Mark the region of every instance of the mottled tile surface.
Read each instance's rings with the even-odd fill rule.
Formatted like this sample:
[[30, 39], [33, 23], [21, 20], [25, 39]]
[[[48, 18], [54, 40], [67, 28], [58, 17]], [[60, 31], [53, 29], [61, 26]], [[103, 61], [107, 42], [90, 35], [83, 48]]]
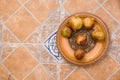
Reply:
[[108, 28], [111, 34], [112, 33], [118, 28], [119, 28], [119, 24], [114, 20], [112, 18], [108, 13], [106, 13], [104, 9], [101, 8], [95, 12], [96, 16], [97, 14], [99, 18], [100, 17], [103, 21], [104, 19], [104, 21], [108, 27]]
[[95, 0], [77, 0], [75, 1], [71, 0], [67, 0], [64, 4], [65, 9], [69, 11], [71, 13], [85, 12], [90, 12], [97, 8], [98, 6], [98, 5]]
[[119, 66], [110, 56], [106, 55], [102, 60], [96, 63], [89, 65], [85, 67], [84, 67], [92, 77], [96, 80], [105, 80], [110, 74], [116, 70]]
[[29, 10], [37, 17], [40, 22], [42, 22], [46, 19], [47, 19], [48, 16], [57, 8], [58, 4], [55, 0], [30, 0], [26, 5]]
[[89, 76], [80, 68], [76, 69], [67, 79], [68, 80], [91, 80]]
[[119, 70], [109, 79], [112, 80], [119, 80], [120, 78], [120, 70]]
[[38, 24], [30, 14], [23, 8], [17, 13], [16, 12], [16, 16], [15, 14], [7, 23], [6, 21], [6, 25], [20, 40], [23, 41], [37, 26], [38, 28]]
[[27, 78], [24, 80], [53, 80], [53, 79], [44, 69], [40, 64]]
[[0, 80], [6, 80], [10, 79], [11, 80], [15, 80], [9, 73], [1, 64], [0, 66]]
[[[0, 0], [0, 80], [119, 80], [120, 78], [120, 23], [120, 1], [118, 0]], [[106, 53], [107, 55], [97, 62], [93, 64], [85, 66], [77, 66], [65, 60], [60, 54], [56, 46], [56, 33], [61, 23], [70, 15], [79, 12], [89, 12], [93, 13], [99, 17], [104, 21], [108, 28], [110, 33], [110, 46], [108, 52]]]
[[28, 52], [24, 47], [21, 46], [15, 50], [3, 63], [9, 70], [10, 72], [14, 74], [17, 79], [20, 80], [24, 78], [27, 74], [28, 73], [35, 67], [38, 63]]
[[18, 2], [16, 1], [18, 0], [9, 0], [11, 1], [7, 0], [0, 0], [0, 14], [1, 20], [5, 21], [6, 20], [10, 17], [8, 16], [11, 16], [20, 6]]
[[114, 0], [116, 1], [112, 0], [108, 0], [104, 5], [104, 6], [111, 14], [112, 15], [117, 19], [120, 21], [120, 13], [119, 15], [120, 9], [120, 0]]

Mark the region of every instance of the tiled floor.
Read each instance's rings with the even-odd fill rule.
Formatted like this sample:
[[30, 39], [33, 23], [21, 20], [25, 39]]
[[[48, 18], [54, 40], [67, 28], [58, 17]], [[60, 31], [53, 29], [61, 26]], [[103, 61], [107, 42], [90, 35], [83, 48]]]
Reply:
[[[0, 0], [0, 80], [120, 80], [120, 0]], [[97, 62], [93, 64], [82, 67], [83, 66], [76, 66], [68, 62], [62, 58], [58, 51], [56, 47], [56, 32], [59, 26], [64, 19], [71, 14], [76, 13], [78, 12], [89, 12], [97, 15], [103, 19], [104, 21], [108, 26], [111, 36], [111, 41], [109, 51], [108, 51], [106, 56]]]

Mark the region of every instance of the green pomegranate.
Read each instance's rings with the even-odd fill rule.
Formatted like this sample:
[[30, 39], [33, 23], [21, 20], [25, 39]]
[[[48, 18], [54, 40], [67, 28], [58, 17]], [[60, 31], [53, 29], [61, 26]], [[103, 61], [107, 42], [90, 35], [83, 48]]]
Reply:
[[64, 26], [61, 32], [62, 36], [67, 37], [67, 38], [71, 36], [72, 32], [71, 28], [65, 26], [65, 28]]
[[86, 17], [85, 19], [84, 17], [83, 24], [84, 22], [84, 27], [87, 29], [92, 29], [94, 25], [94, 20], [95, 22], [94, 18], [92, 18]]
[[92, 33], [92, 37], [97, 40], [102, 41], [105, 39], [105, 35], [103, 31], [98, 30], [94, 30]]
[[83, 24], [83, 22], [81, 18], [79, 17], [71, 17], [69, 21], [69, 23], [71, 26], [71, 27], [74, 31], [79, 30], [82, 28]]

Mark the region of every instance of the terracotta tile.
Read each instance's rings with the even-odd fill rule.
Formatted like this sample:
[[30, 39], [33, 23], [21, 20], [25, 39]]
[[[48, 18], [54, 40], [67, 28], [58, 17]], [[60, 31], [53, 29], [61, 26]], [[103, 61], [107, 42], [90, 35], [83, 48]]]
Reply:
[[120, 80], [120, 70], [114, 74], [111, 78], [110, 80]]
[[120, 13], [119, 15], [120, 9], [120, 3], [119, 5], [120, 1], [120, 0], [115, 0], [117, 1], [112, 0], [108, 0], [104, 5], [104, 6], [114, 17], [118, 19], [119, 22], [120, 20]]
[[26, 46], [34, 57], [36, 57], [37, 60], [41, 62], [39, 63], [57, 63], [56, 59], [51, 56], [49, 52], [45, 50], [45, 48], [41, 45], [26, 45]]
[[56, 31], [57, 31], [57, 30], [59, 26], [58, 24], [54, 25], [47, 25], [47, 24], [43, 26], [40, 26], [28, 39], [24, 42], [29, 43], [41, 43], [42, 42], [50, 36], [50, 34], [51, 34]]
[[15, 44], [2, 44], [2, 57], [1, 55], [2, 60], [12, 53], [17, 47], [19, 45]]
[[58, 78], [58, 72], [57, 65], [55, 64], [42, 64], [49, 74], [50, 75], [52, 75], [50, 76], [56, 80], [58, 80], [59, 76]]
[[93, 11], [97, 6], [98, 8], [98, 5], [95, 0], [75, 0], [77, 1], [71, 0], [67, 0], [64, 5], [65, 9], [71, 13], [84, 12], [89, 12]]
[[107, 11], [105, 11], [101, 8], [94, 13], [99, 16], [107, 25], [108, 29], [109, 29], [110, 33], [112, 33], [119, 27], [117, 22], [114, 20], [113, 19], [113, 18], [109, 16], [106, 12]]
[[19, 0], [23, 3], [28, 0]]
[[18, 4], [17, 0], [0, 0], [0, 17], [1, 17], [3, 21], [7, 19], [8, 19], [8, 17], [14, 13], [19, 7], [19, 2]]
[[76, 69], [67, 79], [68, 80], [91, 80], [87, 74], [80, 68]]
[[119, 65], [109, 56], [108, 55], [106, 56], [96, 63], [86, 66], [85, 68], [88, 72], [93, 78], [93, 79], [98, 80], [105, 80], [111, 73], [115, 71], [115, 69], [117, 69]]
[[9, 77], [10, 75], [9, 74], [1, 64], [0, 67], [0, 80], [8, 80], [8, 78], [11, 80], [15, 80], [14, 79], [11, 75], [10, 79]]
[[3, 29], [3, 33], [1, 34], [3, 34], [2, 38], [2, 42], [7, 43], [18, 43], [19, 41], [15, 38], [15, 34], [14, 36], [8, 29]]
[[69, 65], [60, 65], [60, 80], [64, 80], [66, 77], [67, 75], [68, 77], [68, 73], [69, 74], [73, 71], [75, 67], [71, 65], [67, 64]]
[[53, 80], [49, 74], [45, 71], [41, 65], [31, 73], [25, 80]]
[[3, 63], [9, 70], [12, 74], [13, 72], [13, 76], [14, 74], [15, 76], [18, 80], [22, 80], [34, 67], [39, 63], [37, 62], [36, 61], [29, 53], [28, 53], [24, 47], [21, 46], [15, 50], [15, 52], [10, 55]]
[[98, 0], [98, 2], [102, 4], [105, 0]]
[[43, 0], [45, 1], [41, 0], [30, 0], [30, 3], [29, 1], [27, 5], [26, 5], [29, 10], [38, 18], [40, 22], [43, 22], [52, 12], [56, 9], [58, 5], [55, 1], [56, 0]]
[[23, 8], [17, 13], [15, 13], [17, 14], [13, 16], [6, 24], [7, 27], [18, 37], [21, 41], [25, 39], [34, 29], [35, 31], [35, 29], [38, 25], [38, 24], [28, 12]]

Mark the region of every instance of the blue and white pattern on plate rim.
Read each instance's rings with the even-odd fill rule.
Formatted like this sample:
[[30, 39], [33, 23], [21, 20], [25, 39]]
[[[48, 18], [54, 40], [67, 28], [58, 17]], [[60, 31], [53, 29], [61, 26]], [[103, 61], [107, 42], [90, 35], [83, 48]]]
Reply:
[[46, 39], [48, 40], [45, 40], [44, 44], [45, 48], [49, 51], [49, 53], [55, 57], [58, 61], [62, 60], [62, 58], [58, 51], [56, 44], [56, 32], [54, 32], [54, 33], [50, 35], [51, 36]]

